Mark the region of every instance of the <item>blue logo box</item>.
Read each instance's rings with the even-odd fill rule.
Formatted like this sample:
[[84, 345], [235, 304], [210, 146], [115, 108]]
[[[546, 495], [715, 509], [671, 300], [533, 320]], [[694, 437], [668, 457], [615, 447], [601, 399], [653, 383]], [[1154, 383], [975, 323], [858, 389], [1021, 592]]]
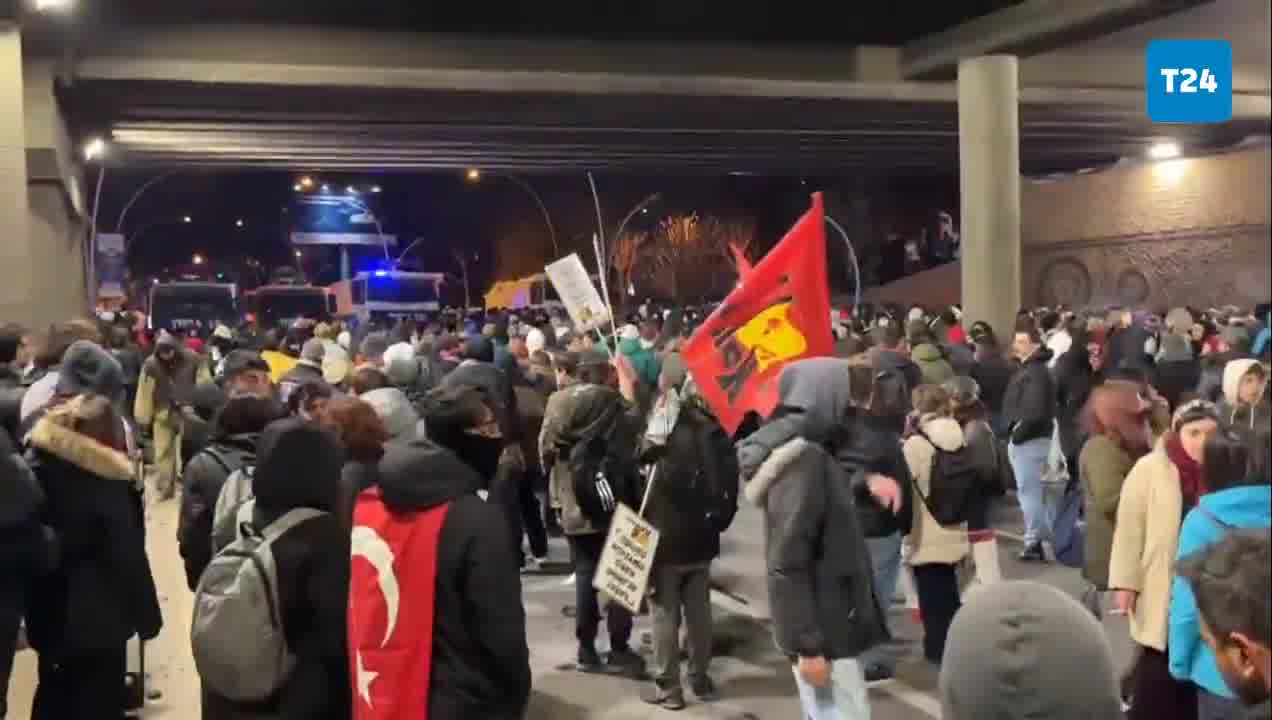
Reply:
[[1147, 113], [1152, 121], [1166, 123], [1219, 123], [1228, 121], [1232, 114], [1232, 87], [1233, 65], [1231, 44], [1223, 40], [1156, 40], [1148, 44], [1145, 58], [1146, 72], [1145, 85]]

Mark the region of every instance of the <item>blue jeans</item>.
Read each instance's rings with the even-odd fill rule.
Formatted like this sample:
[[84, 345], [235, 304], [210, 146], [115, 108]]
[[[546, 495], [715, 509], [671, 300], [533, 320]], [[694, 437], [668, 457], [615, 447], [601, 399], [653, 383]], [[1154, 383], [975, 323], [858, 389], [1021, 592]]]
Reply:
[[1027, 546], [1031, 546], [1050, 538], [1052, 523], [1046, 504], [1042, 482], [1042, 476], [1050, 448], [1051, 437], [1042, 437], [1019, 444], [1011, 443], [1008, 449], [1009, 461], [1016, 478], [1018, 499], [1023, 516], [1025, 529], [1024, 540]]
[[[883, 620], [886, 626], [890, 607], [896, 590], [901, 559], [902, 535], [897, 532], [889, 536], [866, 538], [867, 545], [871, 561], [874, 586]], [[863, 652], [862, 659], [867, 665], [880, 662], [883, 658], [879, 647]]]
[[862, 668], [857, 659], [847, 658], [831, 661], [831, 686], [824, 688], [816, 688], [804, 682], [796, 667], [792, 668], [798, 688], [804, 720], [870, 720], [870, 704]]

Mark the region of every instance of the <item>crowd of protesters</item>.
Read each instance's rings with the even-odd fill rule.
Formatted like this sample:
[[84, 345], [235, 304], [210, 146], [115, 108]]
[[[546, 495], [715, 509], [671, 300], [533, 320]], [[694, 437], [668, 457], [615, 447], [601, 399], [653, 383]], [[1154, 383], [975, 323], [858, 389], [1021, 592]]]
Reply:
[[[900, 585], [916, 607], [926, 660], [940, 667], [944, 717], [1230, 719], [1268, 716], [1270, 479], [1267, 309], [1077, 312], [1060, 308], [1021, 313], [1013, 336], [1001, 339], [983, 322], [963, 329], [959, 308], [863, 308], [833, 318], [837, 357], [796, 361], [781, 370], [778, 408], [767, 418], [753, 416], [731, 437], [716, 420], [679, 353], [696, 313], [645, 307], [611, 337], [575, 332], [564, 317], [494, 313], [379, 328], [301, 321], [288, 328], [217, 327], [207, 337], [137, 336], [118, 317], [76, 320], [38, 331], [6, 326], [0, 333], [0, 687], [6, 686], [21, 632], [40, 660], [33, 716], [41, 720], [120, 717], [126, 709], [126, 642], [190, 624], [206, 717], [350, 718], [360, 705], [405, 704], [436, 718], [522, 719], [532, 680], [519, 575], [558, 564], [572, 574], [577, 671], [649, 680], [643, 699], [670, 711], [713, 699], [710, 569], [741, 500], [758, 506], [765, 526], [765, 565], [776, 646], [790, 661], [802, 711], [808, 718], [869, 718], [868, 683], [893, 676], [880, 646], [890, 636], [889, 611]], [[648, 589], [653, 666], [632, 647], [633, 614], [592, 589], [610, 521], [620, 503], [640, 509], [661, 534]], [[145, 546], [144, 487], [181, 505], [176, 540], [195, 602], [195, 618], [163, 618]], [[1013, 495], [1025, 524], [1020, 561], [1073, 565], [1090, 586], [1080, 601], [1041, 585], [1002, 580], [991, 510]], [[248, 626], [234, 595], [255, 570], [273, 585], [263, 633], [223, 631]], [[1137, 658], [1129, 672], [1119, 671], [1097, 617], [1125, 615]], [[550, 537], [565, 537], [570, 557], [552, 559]]]

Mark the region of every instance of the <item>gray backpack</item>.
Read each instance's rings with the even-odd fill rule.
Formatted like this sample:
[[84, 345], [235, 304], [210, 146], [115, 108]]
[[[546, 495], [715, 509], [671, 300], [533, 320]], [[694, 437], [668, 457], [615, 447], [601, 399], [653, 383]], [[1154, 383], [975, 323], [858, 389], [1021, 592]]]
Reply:
[[236, 470], [229, 475], [222, 487], [217, 499], [213, 514], [211, 551], [215, 554], [227, 547], [239, 537], [239, 522], [240, 510], [254, 498], [253, 483], [254, 467], [246, 466]]
[[[327, 513], [309, 508], [295, 508], [258, 532], [248, 523], [240, 524], [240, 536], [216, 556], [201, 577], [195, 594], [191, 641], [196, 668], [205, 688], [231, 701], [248, 703], [268, 700], [286, 683], [297, 662], [287, 645], [281, 615], [277, 568], [272, 548], [274, 542], [297, 525]], [[255, 502], [249, 501], [240, 514], [249, 518]]]

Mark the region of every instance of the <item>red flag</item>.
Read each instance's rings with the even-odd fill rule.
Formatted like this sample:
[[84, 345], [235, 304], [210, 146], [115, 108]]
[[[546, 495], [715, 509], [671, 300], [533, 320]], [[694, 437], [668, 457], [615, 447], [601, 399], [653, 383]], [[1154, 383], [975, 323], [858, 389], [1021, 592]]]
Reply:
[[821, 193], [812, 195], [812, 207], [755, 267], [743, 275], [740, 284], [694, 334], [681, 351], [701, 393], [725, 428], [732, 434], [750, 410], [768, 416], [778, 402], [777, 380], [782, 368], [790, 361], [833, 354], [824, 216]]
[[438, 539], [450, 504], [441, 505], [423, 512], [395, 515], [387, 510], [377, 489], [362, 492], [356, 500], [351, 545], [351, 574], [347, 628], [354, 696], [354, 720], [427, 720], [432, 662]]
[[729, 248], [734, 258], [739, 278], [745, 278], [753, 269], [751, 262], [746, 256], [743, 250], [733, 243], [729, 243]]

